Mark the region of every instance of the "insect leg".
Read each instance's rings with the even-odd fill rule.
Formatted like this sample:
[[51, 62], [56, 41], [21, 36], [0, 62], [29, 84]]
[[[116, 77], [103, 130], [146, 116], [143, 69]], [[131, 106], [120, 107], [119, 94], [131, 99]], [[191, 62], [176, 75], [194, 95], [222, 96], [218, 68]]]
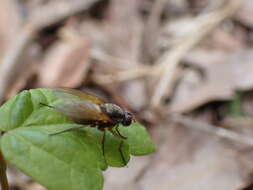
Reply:
[[105, 144], [106, 136], [106, 132], [107, 131], [103, 130], [102, 143], [102, 152], [106, 165], [107, 163], [105, 155]]
[[123, 136], [119, 133], [112, 130], [113, 129], [108, 129], [112, 134], [113, 136], [123, 139], [127, 139], [127, 138]]
[[51, 136], [63, 133], [74, 130], [80, 129], [86, 127], [84, 126], [77, 126], [79, 127], [75, 127], [64, 130], [54, 133], [48, 134]]
[[119, 150], [122, 160], [125, 166], [127, 165], [127, 163], [124, 156], [122, 149], [122, 146], [124, 141], [122, 140], [121, 139], [120, 145], [118, 150]]
[[41, 103], [38, 104], [40, 104], [47, 107], [51, 108], [55, 108], [54, 107], [44, 103], [39, 102]]
[[119, 136], [123, 139], [127, 139], [128, 138], [124, 136], [120, 134], [120, 133], [118, 129], [119, 125], [117, 125], [115, 129]]
[[106, 132], [107, 131], [103, 130], [102, 144], [102, 151], [104, 158], [105, 156], [105, 144]]

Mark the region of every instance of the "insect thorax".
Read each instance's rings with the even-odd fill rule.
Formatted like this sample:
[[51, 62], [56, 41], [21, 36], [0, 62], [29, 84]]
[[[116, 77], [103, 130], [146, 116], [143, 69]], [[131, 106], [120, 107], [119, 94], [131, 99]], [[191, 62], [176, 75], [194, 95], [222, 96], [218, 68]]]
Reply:
[[106, 104], [102, 104], [100, 107], [103, 112], [111, 118], [114, 122], [121, 123], [123, 121], [124, 117], [124, 110], [118, 106], [114, 104], [108, 103]]

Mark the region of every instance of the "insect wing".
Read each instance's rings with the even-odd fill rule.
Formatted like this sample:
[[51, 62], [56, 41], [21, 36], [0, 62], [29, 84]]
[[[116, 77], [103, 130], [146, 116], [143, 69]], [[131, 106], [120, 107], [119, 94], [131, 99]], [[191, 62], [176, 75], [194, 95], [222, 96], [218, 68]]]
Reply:
[[96, 121], [111, 122], [111, 119], [104, 114], [103, 113], [98, 105], [95, 104], [89, 101], [85, 101], [70, 99], [65, 99], [65, 100], [55, 105], [54, 106], [54, 107], [56, 110], [57, 111], [71, 120], [77, 123], [84, 124], [89, 124], [90, 121]]
[[104, 101], [98, 97], [89, 93], [83, 91], [67, 88], [55, 88], [57, 89], [53, 89], [56, 96], [60, 98], [69, 99], [78, 99], [92, 102], [99, 105], [104, 104], [105, 104], [105, 101]]

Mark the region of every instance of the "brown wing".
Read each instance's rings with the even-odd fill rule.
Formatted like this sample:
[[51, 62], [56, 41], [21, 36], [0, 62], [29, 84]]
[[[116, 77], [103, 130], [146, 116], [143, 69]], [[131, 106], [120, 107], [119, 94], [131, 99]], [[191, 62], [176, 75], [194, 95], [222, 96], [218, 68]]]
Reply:
[[99, 106], [89, 101], [85, 101], [69, 99], [63, 99], [65, 100], [53, 106], [58, 112], [77, 123], [86, 124], [86, 122], [93, 121], [102, 121], [106, 123], [109, 122], [111, 122], [111, 119], [102, 112]]
[[56, 88], [54, 89], [53, 89], [56, 96], [61, 98], [74, 99], [79, 99], [92, 102], [99, 105], [104, 104], [105, 104], [105, 101], [104, 101], [98, 97], [89, 93], [82, 91], [74, 89], [66, 88]]

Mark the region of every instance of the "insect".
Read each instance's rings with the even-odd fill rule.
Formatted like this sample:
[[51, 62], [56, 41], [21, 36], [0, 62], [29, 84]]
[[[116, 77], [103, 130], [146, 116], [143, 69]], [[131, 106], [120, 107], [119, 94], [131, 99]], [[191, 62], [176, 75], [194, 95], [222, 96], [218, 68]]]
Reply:
[[[86, 92], [68, 88], [56, 88], [52, 90], [57, 97], [64, 100], [62, 103], [54, 105], [54, 106], [42, 103], [39, 104], [49, 107], [55, 110], [71, 120], [76, 123], [84, 125], [88, 125], [92, 127], [96, 127], [103, 132], [102, 143], [102, 152], [105, 156], [105, 131], [108, 130], [113, 135], [121, 139], [119, 150], [123, 161], [126, 166], [126, 161], [123, 155], [122, 148], [123, 140], [128, 138], [121, 135], [118, 129], [120, 123], [121, 124], [126, 127], [131, 125], [134, 120], [133, 115], [129, 112], [116, 105], [111, 103], [107, 103], [98, 97], [94, 95], [90, 94]], [[65, 132], [77, 129], [83, 128], [84, 126], [72, 128], [65, 130], [60, 131], [55, 133], [49, 135], [56, 135]]]

